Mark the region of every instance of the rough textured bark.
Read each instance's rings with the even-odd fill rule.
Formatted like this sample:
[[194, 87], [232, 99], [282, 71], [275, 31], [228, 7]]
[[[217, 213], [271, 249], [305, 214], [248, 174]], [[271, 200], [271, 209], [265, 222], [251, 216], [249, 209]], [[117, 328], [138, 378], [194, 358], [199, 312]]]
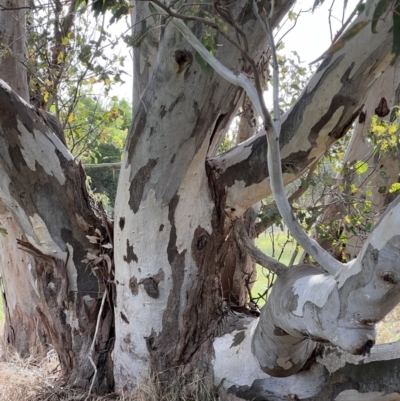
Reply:
[[317, 359], [317, 363], [307, 371], [288, 378], [263, 378], [255, 380], [252, 386], [232, 386], [229, 391], [233, 393], [240, 399], [256, 401], [286, 401], [295, 399], [305, 401], [394, 401], [400, 400], [400, 390], [398, 382], [399, 344], [392, 344], [378, 345], [371, 350], [371, 355], [367, 357], [353, 356], [327, 346]]
[[[31, 257], [19, 249], [15, 239], [23, 236], [23, 231], [5, 205], [3, 203], [0, 209], [0, 225], [8, 231], [9, 235], [0, 237], [0, 243], [3, 251], [0, 257], [0, 273], [3, 283], [3, 289], [2, 293], [5, 312], [4, 333], [5, 340], [23, 356], [28, 356], [32, 347], [36, 350], [42, 345], [48, 343], [35, 309], [38, 300], [36, 292], [32, 289], [32, 282], [26, 279], [26, 270], [31, 262]], [[27, 73], [24, 63], [27, 55], [26, 42], [26, 26], [25, 22], [27, 10], [26, 0], [0, 1], [1, 6], [7, 8], [16, 8], [12, 10], [0, 10], [0, 78], [7, 82], [18, 95], [28, 102], [29, 98], [29, 91]]]
[[[224, 268], [221, 273], [221, 283], [223, 294], [223, 298], [228, 301], [230, 307], [235, 309], [240, 308], [247, 307], [249, 299], [249, 290], [257, 278], [256, 264], [247, 253], [245, 249], [238, 245], [234, 236], [232, 236], [226, 241], [225, 245], [228, 250], [225, 259]], [[239, 144], [255, 135], [256, 131], [256, 119], [254, 110], [247, 96], [242, 103], [242, 110], [239, 121], [236, 144]], [[256, 237], [255, 229], [256, 217], [260, 205], [256, 205], [250, 208], [244, 213], [243, 218], [247, 235], [252, 238]]]
[[[99, 367], [96, 385], [99, 392], [109, 391], [113, 386], [109, 353], [113, 335], [111, 291], [107, 282], [95, 276], [82, 260], [93, 247], [86, 236], [95, 234], [97, 228], [106, 237], [102, 219], [95, 211], [85, 188], [85, 176], [81, 166], [77, 165], [60, 140], [45, 123], [38, 112], [20, 99], [4, 81], [0, 81], [0, 143], [0, 199], [24, 234], [17, 242], [24, 251], [25, 257], [20, 260], [10, 259], [5, 276], [13, 267], [10, 262], [15, 262], [19, 273], [23, 275], [22, 285], [32, 285], [27, 291], [33, 295], [33, 306], [47, 337], [58, 353], [64, 378], [71, 384], [83, 388], [89, 387], [94, 371], [87, 356], [93, 339], [94, 330], [98, 316], [101, 294], [108, 287], [109, 300], [101, 315], [102, 329], [97, 338], [95, 361]], [[20, 287], [15, 293], [8, 285], [8, 277], [4, 278], [8, 305], [18, 305]], [[23, 302], [20, 306], [24, 314], [30, 309]], [[9, 244], [18, 239], [10, 237]], [[13, 248], [8, 248], [7, 252], [13, 252]]]
[[42, 325], [37, 313], [36, 308], [39, 303], [39, 297], [35, 289], [34, 282], [34, 278], [29, 272], [33, 265], [33, 257], [19, 248], [16, 239], [21, 237], [22, 231], [17, 225], [13, 217], [2, 202], [0, 207], [1, 219], [1, 227], [7, 229], [7, 235], [1, 236], [0, 243], [2, 251], [0, 254], [0, 260], [2, 283], [2, 289], [3, 305], [5, 314], [4, 331], [4, 340], [18, 351], [21, 356], [28, 356], [32, 350], [36, 351], [40, 350], [40, 345], [48, 344], [49, 340], [42, 328]]

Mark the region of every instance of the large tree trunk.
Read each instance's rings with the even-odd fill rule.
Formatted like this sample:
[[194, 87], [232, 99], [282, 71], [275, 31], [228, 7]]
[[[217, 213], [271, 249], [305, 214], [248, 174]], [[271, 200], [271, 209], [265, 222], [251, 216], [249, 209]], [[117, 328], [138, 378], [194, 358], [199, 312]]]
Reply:
[[[0, 197], [2, 204], [11, 212], [23, 235], [16, 239], [16, 232], [11, 230], [7, 237], [6, 254], [15, 252], [16, 240], [24, 255], [19, 251], [16, 256], [4, 261], [4, 279], [7, 309], [23, 319], [30, 317], [29, 312], [36, 313], [36, 318], [44, 329], [46, 337], [58, 353], [64, 378], [74, 385], [89, 389], [94, 372], [89, 357], [99, 366], [96, 384], [98, 391], [109, 391], [113, 386], [111, 360], [109, 356], [113, 335], [112, 288], [109, 283], [112, 278], [112, 273], [102, 260], [97, 261], [97, 270], [92, 270], [83, 260], [88, 252], [97, 253], [93, 248], [101, 249], [100, 240], [98, 245], [92, 245], [86, 235], [103, 236], [105, 241], [113, 241], [107, 235], [104, 220], [95, 210], [85, 188], [85, 176], [81, 166], [77, 165], [60, 140], [45, 123], [40, 114], [21, 100], [4, 82], [0, 80], [0, 113], [1, 117], [0, 136], [1, 147], [0, 156]], [[89, 355], [98, 318], [101, 324], [96, 340], [96, 353]], [[100, 301], [106, 290], [107, 301], [99, 316]], [[21, 280], [20, 286], [16, 287], [17, 280]]]
[[[244, 211], [269, 193], [265, 138], [259, 135], [225, 154], [205, 161], [210, 148], [221, 140], [215, 133], [234, 111], [241, 95], [238, 88], [220, 79], [217, 75], [206, 76], [194, 58], [193, 49], [168, 25], [161, 39], [158, 56], [151, 78], [135, 111], [134, 123], [129, 135], [120, 177], [116, 206], [116, 264], [117, 304], [115, 309], [117, 337], [113, 355], [117, 387], [134, 386], [150, 369], [173, 375], [174, 368], [212, 374], [212, 342], [214, 337], [223, 330], [224, 308], [221, 274], [226, 258], [226, 240], [231, 234], [232, 219], [242, 216]], [[390, 24], [383, 26], [377, 36], [365, 30], [342, 50], [324, 62], [297, 103], [286, 116], [283, 125], [282, 146], [285, 182], [289, 182], [299, 176], [337, 140], [344, 135], [360, 111], [371, 84], [380, 72], [376, 66], [388, 66], [391, 47]], [[243, 24], [242, 29], [247, 33], [252, 53], [263, 44], [263, 34], [255, 28], [254, 15], [246, 12], [246, 5], [241, 12]], [[300, 341], [308, 345], [297, 351], [299, 358], [287, 375], [301, 370], [315, 349], [315, 342], [303, 342], [304, 325], [295, 330], [303, 330]], [[348, 333], [342, 333], [344, 337], [334, 343], [351, 350], [368, 348], [371, 344], [368, 336], [357, 339], [346, 338]], [[226, 65], [236, 66], [237, 55], [226, 43], [219, 51], [218, 56]], [[264, 370], [281, 376], [279, 361]], [[315, 275], [315, 271], [298, 269], [299, 276]], [[285, 349], [300, 340], [289, 338]], [[313, 320], [308, 314], [303, 324]], [[261, 328], [269, 333], [275, 328]], [[365, 48], [361, 43], [368, 43], [368, 53]]]
[[[242, 90], [224, 81], [215, 73], [211, 76], [206, 75], [195, 60], [194, 51], [169, 24], [165, 29], [159, 48], [158, 59], [149, 83], [135, 111], [134, 123], [129, 135], [121, 171], [116, 204], [115, 244], [117, 296], [116, 317], [116, 329], [118, 333], [113, 356], [118, 387], [134, 385], [136, 380], [148, 372], [149, 364], [158, 372], [181, 366], [211, 374], [209, 359], [212, 353], [212, 340], [222, 316], [222, 295], [220, 277], [227, 250], [224, 245], [230, 227], [224, 225], [225, 214], [220, 208], [220, 195], [209, 182], [205, 162], [210, 147], [220, 143], [222, 131], [238, 104]], [[238, 3], [233, 11], [241, 20], [254, 54], [263, 45], [264, 37], [254, 26], [254, 15], [247, 5]], [[226, 43], [218, 56], [226, 63], [236, 65], [239, 55]], [[280, 3], [278, 16], [289, 7], [289, 3]], [[219, 138], [214, 134], [220, 131]]]
[[[283, 380], [291, 394], [305, 395], [297, 390], [296, 384], [324, 340], [351, 353], [368, 352], [374, 341], [374, 324], [399, 301], [399, 275], [397, 271], [399, 202], [392, 205], [358, 258], [334, 277], [308, 265], [280, 272], [275, 288], [259, 319], [250, 323], [226, 309], [221, 281], [234, 220], [269, 193], [265, 137], [258, 136], [245, 142], [230, 152], [207, 160], [219, 143], [243, 92], [214, 73], [208, 76], [197, 62], [193, 50], [171, 24], [165, 24], [159, 44], [157, 60], [142, 86], [143, 94], [136, 102], [134, 122], [127, 141], [117, 194], [114, 248], [116, 272], [103, 254], [112, 240], [108, 223], [94, 208], [85, 190], [83, 172], [36, 111], [24, 104], [3, 82], [0, 87], [0, 198], [24, 233], [18, 244], [30, 255], [32, 287], [38, 298], [37, 310], [49, 338], [59, 354], [65, 378], [78, 387], [88, 388], [93, 378], [92, 358], [98, 369], [95, 388], [99, 393], [113, 387], [112, 368], [118, 389], [133, 387], [153, 370], [167, 380], [179, 373], [203, 375], [225, 380], [223, 386], [230, 388], [233, 384], [256, 386], [255, 379], [269, 380], [267, 374], [294, 377]], [[338, 52], [324, 62], [283, 123], [282, 148], [285, 183], [295, 179], [345, 133], [358, 114], [374, 79], [390, 61], [391, 27], [389, 22], [379, 26], [379, 34], [372, 35], [366, 28]], [[246, 35], [250, 54], [255, 55], [265, 47], [265, 38], [247, 1], [233, 3], [230, 11]], [[238, 64], [241, 55], [220, 37], [218, 58], [238, 73], [247, 66]], [[288, 1], [276, 5], [274, 26], [292, 4]], [[113, 317], [115, 316], [115, 342], [112, 367], [110, 352], [114, 337]], [[201, 36], [202, 26], [192, 23], [193, 30]], [[303, 381], [305, 388], [314, 377], [309, 375]], [[307, 392], [310, 398], [322, 390], [318, 390]]]
[[[28, 355], [33, 347], [36, 351], [40, 345], [48, 343], [36, 310], [38, 300], [37, 295], [27, 274], [27, 269], [32, 263], [32, 257], [17, 247], [16, 239], [24, 235], [23, 231], [6, 206], [2, 204], [0, 208], [0, 226], [8, 231], [8, 235], [0, 237], [2, 252], [0, 256], [0, 274], [2, 278], [3, 286], [2, 296], [5, 313], [4, 332], [4, 337], [8, 344], [12, 345], [22, 356]], [[29, 103], [29, 91], [27, 75], [25, 64], [27, 57], [26, 40], [26, 21], [27, 5], [25, 0], [11, 1], [0, 1], [0, 6], [10, 10], [0, 10], [0, 78], [7, 82], [15, 92]]]
[[0, 78], [7, 82], [19, 96], [21, 96], [25, 101], [29, 102], [29, 92], [27, 72], [25, 65], [27, 60], [26, 16], [28, 9], [26, 0], [1, 0], [0, 3], [1, 8], [0, 13]]

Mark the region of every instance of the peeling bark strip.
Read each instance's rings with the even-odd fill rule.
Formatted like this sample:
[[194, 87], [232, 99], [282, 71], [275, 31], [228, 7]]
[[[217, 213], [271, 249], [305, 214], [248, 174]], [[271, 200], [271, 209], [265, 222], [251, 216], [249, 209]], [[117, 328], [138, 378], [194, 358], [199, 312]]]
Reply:
[[[82, 167], [76, 164], [64, 145], [38, 113], [19, 98], [4, 82], [0, 81], [0, 195], [1, 203], [11, 214], [24, 233], [22, 248], [33, 256], [25, 266], [26, 272], [24, 276], [37, 296], [36, 307], [47, 337], [59, 354], [65, 380], [70, 384], [85, 389], [90, 387], [93, 369], [87, 357], [93, 338], [100, 303], [99, 292], [104, 291], [105, 283], [92, 274], [82, 260], [92, 246], [86, 236], [95, 234], [95, 228], [107, 236], [101, 217], [96, 215], [85, 185], [85, 177]], [[114, 327], [111, 300], [101, 316], [101, 334], [97, 337], [100, 352], [93, 358], [99, 369], [95, 385], [100, 393], [110, 391], [113, 387], [110, 353]], [[7, 292], [14, 287], [5, 287], [6, 299], [12, 299], [12, 295]], [[8, 268], [8, 281], [16, 280]], [[23, 309], [28, 307], [21, 303]]]

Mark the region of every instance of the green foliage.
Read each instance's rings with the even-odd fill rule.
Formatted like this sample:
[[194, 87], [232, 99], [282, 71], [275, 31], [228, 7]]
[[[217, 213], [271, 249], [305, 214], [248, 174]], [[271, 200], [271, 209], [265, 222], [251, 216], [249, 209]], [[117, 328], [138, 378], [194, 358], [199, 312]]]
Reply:
[[376, 27], [379, 20], [383, 14], [387, 12], [389, 8], [392, 3], [392, 0], [380, 0], [376, 6], [372, 17], [371, 29], [373, 33], [377, 33]]
[[[307, 66], [302, 63], [298, 54], [295, 50], [284, 55], [278, 54], [277, 58], [280, 69], [280, 96], [279, 100], [280, 108], [284, 111], [288, 110], [294, 103], [296, 101], [307, 84], [315, 69], [313, 66]], [[284, 45], [282, 42], [279, 46], [279, 50], [284, 49]]]
[[[297, 255], [294, 264], [298, 263], [300, 255], [296, 250], [298, 251], [296, 243], [292, 237], [287, 232], [283, 232], [279, 231], [272, 231], [268, 233], [260, 235], [255, 241], [258, 248], [265, 253], [277, 259], [282, 263], [286, 265], [289, 265], [296, 251]], [[265, 303], [273, 283], [275, 279], [275, 275], [266, 269], [259, 265], [257, 265], [257, 279], [251, 290], [251, 294], [252, 302], [256, 303], [258, 307], [262, 307]]]
[[70, 9], [68, 2], [65, 4], [52, 0], [48, 2], [37, 1], [35, 12], [30, 15], [31, 26], [28, 36], [28, 45], [29, 59], [27, 63], [29, 78], [31, 101], [37, 107], [52, 111], [59, 119], [64, 127], [70, 114], [79, 100], [81, 91], [88, 93], [103, 86], [103, 92], [106, 96], [114, 83], [122, 82], [123, 69], [125, 57], [121, 57], [108, 48], [114, 47], [117, 41], [105, 27], [104, 20], [94, 23], [92, 14], [83, 4], [77, 11]]
[[400, 140], [399, 136], [400, 124], [400, 108], [396, 107], [393, 111], [392, 116], [393, 121], [382, 120], [376, 115], [372, 116], [370, 128], [368, 135], [368, 140], [373, 143], [375, 148], [373, 153], [382, 155], [392, 151], [397, 153], [400, 149]]
[[197, 52], [195, 54], [195, 59], [204, 73], [209, 76], [212, 76], [214, 72], [214, 70], [201, 55]]
[[85, 163], [98, 163], [102, 156], [99, 146], [105, 143], [112, 145], [119, 150], [119, 154], [115, 161], [119, 161], [127, 133], [132, 121], [131, 105], [125, 100], [120, 100], [116, 97], [113, 97], [110, 104], [106, 104], [97, 97], [87, 94], [82, 95], [75, 108], [66, 118], [67, 122], [65, 132], [66, 139], [68, 147], [75, 157], [80, 159]]
[[123, 15], [127, 15], [130, 9], [130, 5], [128, 1], [124, 0], [94, 0], [90, 2], [87, 0], [77, 0], [76, 7], [77, 11], [81, 7], [87, 7], [89, 4], [96, 17], [100, 14], [105, 14], [106, 11], [112, 11], [112, 17], [110, 20], [110, 24], [121, 18]]
[[[387, 173], [382, 170], [376, 171], [374, 164], [368, 164], [362, 159], [340, 167], [335, 161], [333, 169], [345, 179], [337, 188], [331, 187], [331, 194], [339, 206], [341, 217], [327, 223], [319, 222], [315, 228], [320, 239], [329, 241], [336, 250], [336, 255], [341, 255], [342, 260], [347, 260], [346, 245], [350, 236], [356, 236], [361, 240], [365, 239], [372, 230], [378, 216], [372, 206], [373, 193], [371, 189], [370, 174], [378, 174], [384, 183], [376, 191], [384, 197], [389, 193], [396, 195], [400, 192], [400, 184], [396, 183], [390, 185]], [[372, 117], [369, 132], [366, 140], [374, 144], [375, 164], [377, 165], [382, 157], [389, 152], [395, 155], [399, 153], [400, 145], [399, 137], [400, 121], [399, 108], [393, 108], [391, 121], [383, 120], [376, 115]], [[333, 153], [340, 161], [343, 157], [343, 149], [335, 147]]]
[[221, 154], [232, 149], [235, 145], [235, 138], [231, 138], [227, 136], [225, 136], [218, 150], [218, 154]]
[[[93, 168], [86, 168], [86, 173], [90, 178], [89, 183], [88, 183], [93, 193], [94, 199], [97, 201], [101, 201], [106, 211], [111, 215], [113, 214], [119, 174], [119, 169], [106, 166], [105, 167]], [[117, 162], [121, 160], [122, 153], [122, 149], [117, 147], [111, 143], [102, 143], [98, 146], [97, 153], [97, 163], [104, 163]]]
[[357, 161], [354, 166], [354, 168], [357, 174], [361, 175], [368, 171], [368, 164], [362, 161]]
[[[81, 97], [74, 111], [68, 118], [67, 128], [65, 132], [67, 144], [76, 158], [87, 164], [111, 163], [120, 162], [126, 137], [132, 122], [132, 113], [130, 104], [126, 101], [113, 97], [111, 103], [107, 105], [92, 96]], [[101, 201], [108, 214], [113, 214], [113, 206], [115, 201], [119, 171], [119, 169], [107, 167], [100, 168], [87, 168], [86, 172], [89, 177], [88, 184], [96, 201]]]

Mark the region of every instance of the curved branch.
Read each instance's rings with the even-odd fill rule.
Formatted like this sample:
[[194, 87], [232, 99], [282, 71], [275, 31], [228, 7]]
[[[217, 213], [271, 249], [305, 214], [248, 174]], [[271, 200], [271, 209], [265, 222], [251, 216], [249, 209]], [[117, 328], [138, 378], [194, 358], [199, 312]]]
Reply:
[[278, 275], [282, 274], [283, 272], [287, 270], [287, 266], [286, 266], [273, 258], [265, 254], [259, 249], [255, 245], [250, 239], [247, 234], [242, 220], [238, 219], [234, 225], [234, 230], [235, 236], [237, 240], [241, 247], [245, 249], [250, 257], [257, 263], [266, 268], [270, 271]]
[[[274, 224], [279, 217], [279, 212], [275, 201], [267, 206], [269, 210], [274, 209], [273, 213], [269, 213], [270, 218], [269, 216], [268, 220], [256, 223], [254, 229], [256, 238], [268, 228]], [[310, 168], [309, 172], [306, 177], [304, 185], [299, 186], [290, 196], [288, 199], [289, 203], [291, 204], [301, 197], [307, 191], [309, 187], [309, 183], [315, 174], [315, 169], [318, 164], [317, 160]]]
[[[268, 116], [264, 117], [264, 127], [267, 138], [268, 146], [268, 153], [267, 157], [270, 174], [270, 185], [279, 211], [283, 219], [291, 234], [302, 247], [327, 271], [332, 274], [338, 274], [341, 270], [342, 264], [338, 261], [315, 241], [309, 237], [295, 217], [293, 213], [285, 193], [282, 174], [279, 142], [279, 138], [281, 129], [281, 122], [279, 108], [279, 72], [273, 35], [267, 18], [263, 27], [266, 30], [273, 56], [273, 89], [274, 109], [275, 115], [273, 124], [271, 124], [271, 117], [267, 111]], [[257, 8], [253, 7], [254, 12], [258, 14], [258, 21], [262, 20]], [[262, 98], [261, 102], [265, 102]]]

